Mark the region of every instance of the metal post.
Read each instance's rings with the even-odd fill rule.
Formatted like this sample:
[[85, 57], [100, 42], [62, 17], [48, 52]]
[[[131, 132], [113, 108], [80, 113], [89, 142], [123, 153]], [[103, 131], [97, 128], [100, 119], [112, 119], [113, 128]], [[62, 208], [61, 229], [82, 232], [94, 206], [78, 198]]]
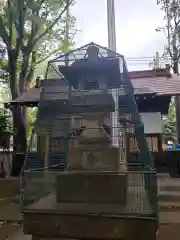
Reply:
[[[66, 3], [68, 6], [66, 12], [66, 18], [65, 33], [65, 40], [69, 45], [69, 29], [70, 31], [69, 26], [69, 20], [70, 12], [70, 8], [69, 3], [70, 5], [70, 0], [67, 0], [67, 3]], [[67, 54], [65, 57], [65, 65], [68, 66], [68, 59], [69, 61]]]
[[107, 13], [108, 29], [108, 45], [109, 49], [114, 51], [115, 53], [116, 51], [116, 37], [115, 16], [115, 9], [114, 0], [107, 0]]
[[[113, 51], [116, 52], [116, 35], [115, 16], [115, 7], [114, 0], [107, 0], [107, 15], [108, 33], [108, 48]], [[113, 146], [117, 146], [119, 145], [118, 138], [118, 111], [119, 113], [118, 104], [118, 89], [112, 89], [112, 93], [115, 103], [115, 113], [114, 111], [111, 115], [112, 123], [112, 140], [113, 138], [112, 144]], [[114, 54], [113, 53], [109, 53], [109, 57], [113, 57]]]
[[[65, 28], [66, 26], [65, 33], [65, 39], [66, 43], [70, 44], [69, 43], [69, 37], [70, 27], [69, 23], [70, 11], [70, 0], [66, 0], [68, 1], [66, 2], [68, 5], [66, 12], [66, 24]], [[68, 162], [67, 156], [68, 154], [67, 153], [69, 150], [69, 141], [67, 137], [65, 140], [66, 156], [66, 163], [65, 167], [67, 167], [67, 160]], [[69, 103], [72, 99], [72, 89], [70, 84], [69, 82], [69, 87], [68, 91]], [[65, 57], [65, 66], [68, 67], [69, 65], [69, 55], [66, 54]], [[71, 120], [66, 120], [68, 121], [67, 132], [69, 133], [71, 130]]]

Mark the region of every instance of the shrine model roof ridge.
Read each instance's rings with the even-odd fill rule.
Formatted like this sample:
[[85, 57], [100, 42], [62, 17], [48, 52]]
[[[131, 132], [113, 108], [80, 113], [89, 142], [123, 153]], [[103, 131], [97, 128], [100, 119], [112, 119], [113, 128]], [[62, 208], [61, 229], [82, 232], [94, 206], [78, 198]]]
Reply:
[[[99, 50], [99, 57], [104, 58], [106, 58], [111, 57], [124, 59], [124, 57], [123, 55], [116, 52], [106, 47], [104, 47], [100, 45], [93, 42], [91, 42], [78, 48], [70, 51], [69, 52], [60, 54], [59, 56], [54, 59], [50, 60], [49, 63], [50, 64], [57, 62], [59, 62], [64, 61], [67, 56], [69, 60], [70, 55], [71, 56], [74, 57], [74, 61], [76, 59], [83, 59], [83, 55], [85, 59], [87, 56], [87, 49], [90, 47], [97, 47]], [[77, 57], [79, 56], [80, 58]]]

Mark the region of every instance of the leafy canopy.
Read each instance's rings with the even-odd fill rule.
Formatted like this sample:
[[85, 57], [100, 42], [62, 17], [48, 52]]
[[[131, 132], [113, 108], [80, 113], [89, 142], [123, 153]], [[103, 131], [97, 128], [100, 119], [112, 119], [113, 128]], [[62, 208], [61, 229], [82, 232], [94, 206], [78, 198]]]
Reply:
[[[10, 91], [10, 95], [12, 99], [16, 98], [30, 87], [32, 84], [35, 71], [42, 63], [55, 54], [60, 51], [69, 49], [73, 44], [73, 37], [76, 32], [74, 28], [75, 20], [70, 14], [66, 14], [69, 7], [74, 4], [73, 0], [0, 0], [0, 69], [1, 73], [0, 86], [1, 90], [6, 93]], [[22, 140], [22, 146], [25, 141], [21, 134], [25, 135], [25, 114], [21, 109], [17, 109], [19, 112], [13, 115], [13, 124], [16, 129], [16, 136], [22, 136], [14, 142], [20, 145], [20, 140]], [[67, 25], [70, 31], [68, 37], [66, 34]], [[28, 119], [34, 118], [29, 114]]]
[[[16, 75], [19, 81], [15, 82], [18, 84], [25, 82], [29, 83], [31, 81], [36, 65], [42, 62], [61, 50], [62, 48], [65, 49], [72, 45], [72, 38], [75, 32], [73, 29], [75, 20], [72, 16], [66, 15], [66, 11], [69, 6], [73, 4], [73, 0], [8, 0], [0, 1], [0, 39], [4, 44], [7, 50], [7, 57], [0, 60], [0, 67], [12, 74], [12, 67], [10, 64], [10, 59], [16, 62]], [[65, 32], [67, 21], [71, 31], [69, 35], [69, 41], [65, 36]], [[19, 89], [21, 94], [25, 89]]]
[[157, 4], [159, 5], [161, 9], [164, 14], [164, 25], [157, 28], [156, 31], [159, 32], [164, 32], [167, 39], [167, 44], [165, 47], [164, 57], [168, 58], [172, 64], [173, 71], [175, 74], [179, 74], [179, 70], [178, 65], [180, 58], [180, 0], [157, 0]]

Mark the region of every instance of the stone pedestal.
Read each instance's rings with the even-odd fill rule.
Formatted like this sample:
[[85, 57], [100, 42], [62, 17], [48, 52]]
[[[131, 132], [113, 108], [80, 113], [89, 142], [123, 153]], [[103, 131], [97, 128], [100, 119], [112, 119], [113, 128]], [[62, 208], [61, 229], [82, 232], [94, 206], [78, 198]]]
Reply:
[[97, 203], [116, 204], [126, 204], [127, 188], [127, 178], [126, 171], [119, 172], [120, 159], [118, 147], [112, 147], [110, 138], [103, 128], [103, 124], [104, 116], [100, 116], [98, 121], [96, 120], [94, 115], [85, 117], [85, 126], [87, 126], [81, 134], [75, 138], [71, 139], [69, 143], [68, 158], [67, 167], [69, 172], [58, 174], [56, 178], [56, 188], [57, 202], [60, 203], [88, 203], [93, 204]]
[[103, 122], [104, 116], [99, 117], [99, 120], [94, 120], [95, 116], [88, 116], [89, 119], [84, 119], [84, 124], [85, 128], [81, 135], [69, 141], [68, 160], [67, 166], [68, 170], [91, 171], [118, 171], [119, 157], [118, 148], [113, 148], [111, 145], [111, 138], [105, 132], [103, 128]]
[[56, 194], [58, 203], [88, 203], [93, 204], [97, 203], [116, 204], [126, 204], [127, 188], [127, 178], [126, 174], [120, 174], [104, 172], [65, 172], [60, 174], [56, 178]]
[[88, 144], [79, 145], [77, 144], [75, 148], [70, 149], [68, 155], [68, 161], [67, 166], [69, 171], [75, 170], [78, 171], [116, 171], [118, 170], [119, 158], [118, 149], [116, 148], [110, 148], [108, 144], [102, 144], [104, 143], [98, 144], [94, 144], [86, 143]]

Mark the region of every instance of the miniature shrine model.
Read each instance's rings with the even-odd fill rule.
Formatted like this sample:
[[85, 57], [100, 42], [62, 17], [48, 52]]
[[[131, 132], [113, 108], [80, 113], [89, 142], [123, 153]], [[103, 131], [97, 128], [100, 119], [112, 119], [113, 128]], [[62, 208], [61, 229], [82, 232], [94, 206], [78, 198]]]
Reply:
[[[156, 174], [154, 164], [146, 143], [143, 126], [134, 96], [134, 90], [129, 78], [124, 57], [98, 45], [91, 43], [76, 50], [62, 55], [58, 58], [49, 62], [46, 77], [41, 87], [40, 100], [38, 106], [38, 113], [30, 141], [30, 148], [25, 160], [22, 179], [22, 197], [24, 220], [24, 233], [32, 235], [33, 239], [129, 239], [156, 239], [156, 233], [158, 224]], [[138, 163], [141, 167], [137, 172], [132, 171], [128, 164], [128, 134], [135, 134], [140, 150]], [[29, 168], [32, 157], [30, 149], [35, 136], [41, 139], [41, 145], [37, 149], [36, 162], [43, 156], [44, 169]], [[66, 153], [66, 164], [64, 171], [60, 170], [60, 152]], [[61, 142], [61, 149], [51, 148], [49, 142], [54, 138]]]

